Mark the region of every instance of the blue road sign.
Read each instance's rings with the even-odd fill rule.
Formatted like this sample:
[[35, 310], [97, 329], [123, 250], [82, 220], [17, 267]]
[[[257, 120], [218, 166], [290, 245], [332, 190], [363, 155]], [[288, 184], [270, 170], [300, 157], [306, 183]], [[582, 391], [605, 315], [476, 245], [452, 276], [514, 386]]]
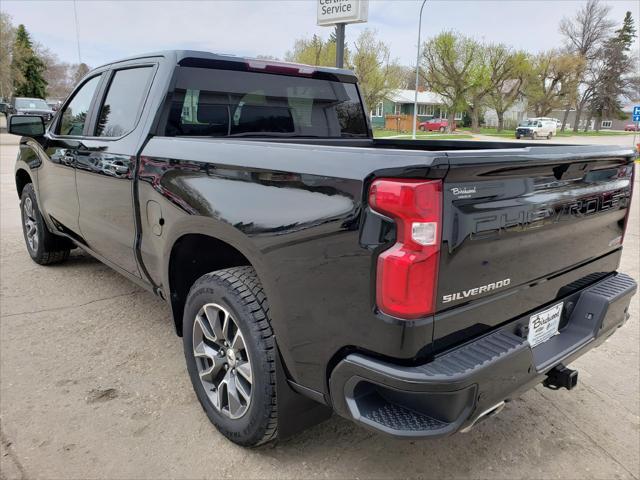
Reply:
[[633, 111], [633, 116], [640, 116], [640, 105], [636, 105], [638, 106], [634, 106]]
[[640, 122], [640, 115], [633, 115], [633, 122]]

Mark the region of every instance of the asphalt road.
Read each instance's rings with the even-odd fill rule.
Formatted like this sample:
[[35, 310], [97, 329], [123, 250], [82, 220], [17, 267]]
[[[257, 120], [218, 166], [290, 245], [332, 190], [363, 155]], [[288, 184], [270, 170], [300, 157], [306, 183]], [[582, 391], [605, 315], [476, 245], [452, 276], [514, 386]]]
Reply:
[[[0, 478], [122, 478], [427, 478], [640, 478], [640, 332], [638, 295], [633, 299], [630, 321], [605, 344], [573, 364], [581, 373], [577, 390], [552, 392], [539, 386], [508, 405], [500, 415], [484, 422], [470, 432], [435, 441], [398, 441], [371, 433], [337, 416], [291, 439], [250, 451], [227, 442], [208, 422], [192, 391], [184, 365], [181, 342], [174, 334], [167, 305], [88, 256], [76, 251], [65, 265], [42, 268], [31, 261], [23, 244], [18, 204], [13, 182], [13, 163], [17, 149], [12, 136], [0, 135], [0, 379]], [[639, 201], [637, 182], [632, 221], [626, 239], [621, 270], [639, 279]]]

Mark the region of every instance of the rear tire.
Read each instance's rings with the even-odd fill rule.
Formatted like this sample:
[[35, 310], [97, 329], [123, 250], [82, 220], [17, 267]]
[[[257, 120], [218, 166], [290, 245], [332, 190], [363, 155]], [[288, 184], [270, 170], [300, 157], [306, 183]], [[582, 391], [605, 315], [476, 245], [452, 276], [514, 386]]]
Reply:
[[248, 265], [215, 271], [199, 278], [192, 287], [188, 295], [184, 311], [183, 328], [183, 343], [187, 367], [197, 398], [209, 419], [223, 435], [236, 444], [243, 446], [256, 446], [275, 439], [277, 435], [276, 360], [275, 339], [270, 324], [268, 303], [254, 269]]
[[554, 134], [550, 133], [547, 135], [547, 140], [551, 140], [551, 139], [553, 135]]
[[522, 137], [520, 135], [516, 135], [516, 139], [518, 139], [518, 140]]
[[23, 232], [26, 246], [29, 254], [33, 261], [41, 265], [49, 265], [64, 262], [68, 257], [72, 246], [70, 241], [66, 238], [55, 235], [50, 232], [45, 224], [38, 206], [34, 188], [32, 182], [24, 186], [21, 196], [21, 212]]

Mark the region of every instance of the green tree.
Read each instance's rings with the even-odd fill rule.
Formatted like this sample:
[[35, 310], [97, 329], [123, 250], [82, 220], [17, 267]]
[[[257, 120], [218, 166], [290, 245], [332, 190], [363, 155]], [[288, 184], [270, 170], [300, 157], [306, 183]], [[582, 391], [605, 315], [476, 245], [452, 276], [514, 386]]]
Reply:
[[371, 109], [386, 97], [390, 92], [399, 88], [402, 81], [402, 69], [397, 60], [391, 57], [390, 47], [376, 37], [376, 31], [366, 29], [360, 33], [355, 43], [353, 52], [348, 61], [345, 54], [345, 62], [354, 72], [357, 76], [366, 107]]
[[481, 48], [479, 44], [474, 40], [454, 32], [448, 31], [440, 34], [425, 43], [421, 63], [421, 71], [428, 88], [441, 96], [448, 110], [449, 130], [454, 122], [455, 112], [467, 109], [467, 100], [472, 90], [476, 87], [478, 75], [476, 58]]
[[45, 64], [34, 52], [33, 45], [29, 35], [24, 26], [21, 23], [16, 30], [12, 53], [12, 66], [14, 85], [14, 95], [18, 96], [44, 98], [46, 93], [47, 82], [44, 78]]
[[[285, 60], [292, 62], [320, 66], [335, 66], [336, 46], [335, 40], [323, 40], [319, 35], [314, 35], [309, 39], [300, 39], [296, 40], [292, 49], [285, 54]], [[349, 65], [349, 54], [348, 49], [345, 49], [345, 64]]]
[[488, 96], [487, 105], [495, 110], [498, 121], [497, 132], [501, 131], [504, 127], [504, 116], [506, 111], [517, 101], [523, 97], [523, 93], [526, 86], [526, 81], [530, 77], [531, 67], [530, 59], [526, 53], [522, 52], [517, 52], [503, 45], [490, 46], [489, 61], [489, 66], [491, 73], [491, 80], [492, 88]]

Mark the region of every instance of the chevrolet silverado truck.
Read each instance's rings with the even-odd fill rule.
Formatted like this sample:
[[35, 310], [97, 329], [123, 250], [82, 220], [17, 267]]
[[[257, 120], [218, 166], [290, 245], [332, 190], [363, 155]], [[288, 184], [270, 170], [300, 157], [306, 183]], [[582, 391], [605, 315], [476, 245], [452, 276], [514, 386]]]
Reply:
[[334, 412], [372, 430], [404, 438], [434, 438], [466, 430], [501, 410], [507, 401], [540, 383], [554, 389], [575, 387], [578, 373], [566, 365], [606, 339], [625, 323], [636, 282], [618, 270], [631, 202], [634, 151], [618, 147], [515, 144], [462, 141], [375, 140], [353, 72], [190, 51], [169, 51], [126, 59], [94, 69], [80, 83], [46, 127], [40, 117], [12, 115], [8, 130], [21, 136], [15, 174], [27, 251], [36, 264], [62, 263], [77, 246], [169, 303], [177, 334], [182, 337], [188, 374], [206, 415], [222, 434], [240, 445], [255, 446], [322, 421]]

